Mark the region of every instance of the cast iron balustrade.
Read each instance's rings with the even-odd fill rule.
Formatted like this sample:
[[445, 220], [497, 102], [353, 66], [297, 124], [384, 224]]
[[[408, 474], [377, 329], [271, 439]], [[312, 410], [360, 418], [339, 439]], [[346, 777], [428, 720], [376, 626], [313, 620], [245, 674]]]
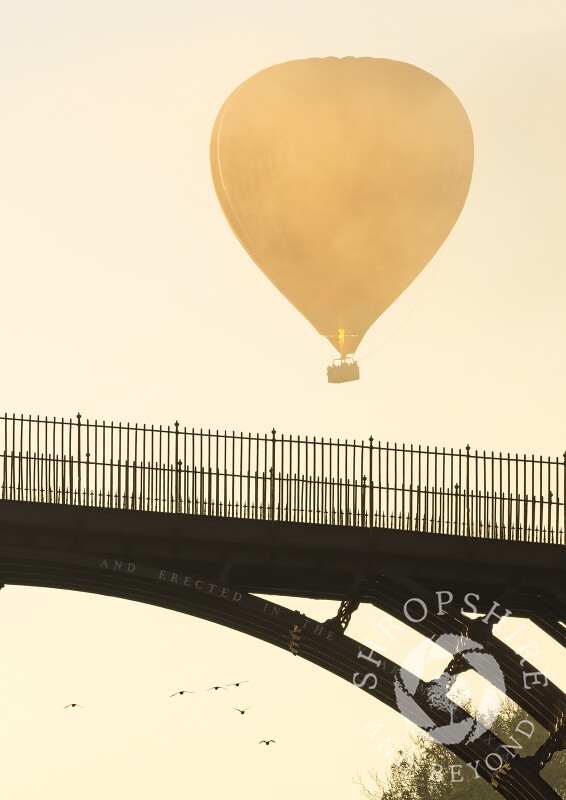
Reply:
[[561, 459], [471, 452], [469, 445], [459, 450], [375, 443], [372, 437], [366, 442], [317, 439], [299, 436], [235, 434], [180, 428], [179, 423], [167, 427], [83, 421], [80, 414], [73, 420], [0, 416], [0, 499], [120, 509], [407, 530], [506, 540], [563, 543], [565, 527], [566, 455]]

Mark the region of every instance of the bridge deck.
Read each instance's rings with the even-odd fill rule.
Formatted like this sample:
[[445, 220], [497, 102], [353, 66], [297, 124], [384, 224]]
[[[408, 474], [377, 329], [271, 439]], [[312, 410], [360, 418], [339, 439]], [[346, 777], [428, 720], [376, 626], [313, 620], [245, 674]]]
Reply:
[[72, 553], [99, 559], [127, 559], [163, 569], [229, 583], [251, 592], [332, 599], [342, 598], [357, 581], [386, 575], [417, 579], [421, 584], [461, 592], [500, 592], [503, 584], [534, 593], [562, 594], [566, 564], [566, 549], [561, 545], [483, 539], [429, 533], [264, 520], [230, 519], [221, 517], [81, 507], [17, 501], [0, 501], [0, 573], [4, 559], [28, 561], [48, 557], [52, 563], [59, 554], [67, 559]]

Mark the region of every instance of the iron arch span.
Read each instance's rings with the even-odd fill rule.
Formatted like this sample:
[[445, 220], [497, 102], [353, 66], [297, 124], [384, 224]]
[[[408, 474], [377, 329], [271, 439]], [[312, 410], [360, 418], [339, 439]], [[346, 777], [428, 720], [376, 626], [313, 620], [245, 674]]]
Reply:
[[[96, 555], [57, 554], [55, 560], [50, 552], [27, 551], [20, 547], [11, 549], [5, 547], [1, 565], [3, 583], [65, 589], [94, 593], [151, 604], [201, 618], [247, 634], [285, 650], [335, 674], [389, 707], [398, 710], [394, 681], [401, 671], [399, 665], [344, 634], [335, 623], [317, 621], [301, 613], [233, 587], [188, 574], [141, 564], [127, 558], [102, 558]], [[488, 730], [472, 741], [447, 744], [448, 748], [465, 763], [474, 764], [478, 775], [489, 783], [505, 798], [512, 800], [559, 800], [559, 796], [541, 777], [525, 758], [509, 756], [509, 748]], [[426, 692], [416, 691], [419, 703], [437, 726], [446, 724], [445, 713], [436, 705], [427, 703]]]

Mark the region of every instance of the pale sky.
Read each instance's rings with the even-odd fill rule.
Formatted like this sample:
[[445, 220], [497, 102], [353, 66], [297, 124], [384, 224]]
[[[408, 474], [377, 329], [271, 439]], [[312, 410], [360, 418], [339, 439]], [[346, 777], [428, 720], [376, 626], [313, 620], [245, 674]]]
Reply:
[[[5, 0], [0, 11], [0, 237], [3, 412], [96, 419], [193, 427], [376, 440], [561, 457], [564, 451], [564, 191], [566, 184], [566, 7], [562, 0], [430, 0], [386, 0], [264, 2], [116, 0], [86, 4], [67, 0]], [[408, 729], [395, 714], [333, 676], [243, 635], [172, 612], [109, 598], [10, 586], [0, 592], [3, 627], [0, 791], [15, 800], [41, 794], [47, 798], [184, 798], [321, 796], [329, 800], [353, 800], [361, 795], [352, 778], [385, 762], [364, 726], [379, 723], [402, 739]], [[334, 387], [325, 381], [333, 349], [269, 282], [242, 248], [223, 217], [210, 177], [209, 140], [218, 109], [239, 83], [272, 64], [317, 56], [367, 56], [407, 61], [437, 76], [455, 92], [468, 113], [474, 134], [475, 162], [470, 194], [455, 228], [428, 267], [372, 328], [359, 347], [361, 381]], [[221, 691], [169, 700], [171, 692], [250, 678], [227, 699]], [[338, 606], [291, 600], [282, 603], [325, 620]], [[378, 613], [360, 612], [351, 635], [371, 638]], [[557, 679], [558, 659], [544, 647], [548, 673]], [[231, 709], [243, 703], [254, 706], [243, 718]], [[258, 747], [261, 738], [276, 738], [276, 746]], [[399, 641], [399, 659], [413, 645]], [[72, 701], [87, 707], [62, 711]]]

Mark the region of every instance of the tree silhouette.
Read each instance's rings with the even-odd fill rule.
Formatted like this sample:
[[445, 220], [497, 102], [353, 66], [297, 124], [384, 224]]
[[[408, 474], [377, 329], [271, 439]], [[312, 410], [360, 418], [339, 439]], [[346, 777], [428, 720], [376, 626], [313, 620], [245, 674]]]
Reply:
[[[369, 800], [494, 800], [494, 789], [484, 780], [475, 776], [474, 771], [445, 747], [424, 734], [420, 733], [411, 737], [411, 747], [404, 751], [400, 751], [383, 779], [376, 771], [369, 772], [370, 783], [364, 783], [358, 776], [358, 780], [363, 796]], [[498, 718], [492, 727], [493, 733], [510, 746], [519, 740], [524, 748], [516, 753], [521, 757], [532, 755], [548, 737], [548, 733], [515, 704], [507, 698], [502, 704]], [[562, 750], [555, 752], [540, 774], [561, 797], [566, 797], [566, 752]], [[523, 722], [522, 729], [529, 732], [535, 727], [531, 737], [517, 735], [517, 726]], [[474, 709], [465, 709], [472, 713]]]

